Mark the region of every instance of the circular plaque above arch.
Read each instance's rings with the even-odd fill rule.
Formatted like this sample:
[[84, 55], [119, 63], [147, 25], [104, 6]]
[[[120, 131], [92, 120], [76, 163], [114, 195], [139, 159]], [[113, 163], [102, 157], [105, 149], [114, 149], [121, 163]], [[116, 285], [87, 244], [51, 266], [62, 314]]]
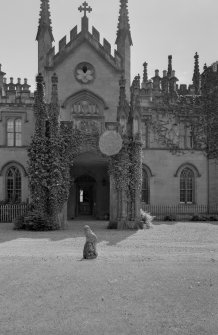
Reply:
[[89, 63], [85, 62], [81, 62], [83, 63], [80, 63], [76, 66], [74, 75], [75, 75], [76, 80], [84, 84], [88, 84], [94, 81], [95, 77], [95, 71], [94, 66]]
[[104, 154], [108, 156], [112, 156], [118, 154], [122, 148], [123, 141], [119, 133], [118, 133], [114, 130], [107, 130], [101, 135], [99, 141], [99, 145], [100, 151]]

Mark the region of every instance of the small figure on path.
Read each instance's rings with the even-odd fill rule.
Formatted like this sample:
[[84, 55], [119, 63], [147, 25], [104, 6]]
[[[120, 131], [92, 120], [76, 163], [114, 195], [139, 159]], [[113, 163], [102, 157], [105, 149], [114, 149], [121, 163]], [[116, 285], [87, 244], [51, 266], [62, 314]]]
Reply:
[[86, 240], [83, 251], [83, 258], [86, 259], [92, 259], [97, 258], [98, 255], [96, 247], [97, 243], [97, 237], [92, 231], [88, 225], [84, 226], [84, 231], [86, 238]]

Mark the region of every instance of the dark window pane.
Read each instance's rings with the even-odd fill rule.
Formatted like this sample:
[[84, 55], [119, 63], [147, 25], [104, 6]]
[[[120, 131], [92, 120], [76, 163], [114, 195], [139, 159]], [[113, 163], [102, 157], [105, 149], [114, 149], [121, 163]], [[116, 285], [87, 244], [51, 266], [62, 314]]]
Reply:
[[185, 168], [182, 172], [180, 176], [180, 202], [187, 203], [192, 203], [193, 201], [194, 183], [194, 174], [192, 170], [188, 168]]
[[7, 133], [7, 145], [10, 146], [14, 146], [14, 133]]
[[142, 183], [142, 188], [141, 201], [146, 203], [147, 205], [149, 202], [149, 180], [147, 172], [144, 170], [143, 169], [143, 173], [142, 178], [143, 176]]
[[13, 134], [14, 130], [14, 120], [13, 119], [9, 119], [8, 121], [7, 119], [7, 132], [12, 132]]
[[20, 202], [21, 200], [21, 175], [19, 171], [16, 167], [12, 167], [7, 171], [6, 178], [6, 192], [7, 200], [10, 202]]
[[15, 139], [16, 137], [15, 146], [21, 146], [21, 133], [16, 133], [16, 136]]
[[15, 132], [17, 133], [21, 133], [21, 119], [16, 119], [15, 122]]

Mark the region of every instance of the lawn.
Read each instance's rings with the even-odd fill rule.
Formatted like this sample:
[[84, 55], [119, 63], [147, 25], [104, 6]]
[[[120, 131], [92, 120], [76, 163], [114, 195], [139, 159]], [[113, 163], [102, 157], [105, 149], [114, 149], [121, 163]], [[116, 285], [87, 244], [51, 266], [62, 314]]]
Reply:
[[136, 231], [119, 231], [106, 229], [107, 222], [92, 221], [88, 223], [98, 237], [98, 259], [81, 261], [84, 242], [83, 227], [87, 222], [79, 221], [70, 221], [66, 230], [55, 232], [33, 232], [13, 231], [11, 224], [0, 224], [0, 335], [109, 335], [218, 335], [218, 224], [191, 222], [164, 223], [156, 222], [153, 229]]

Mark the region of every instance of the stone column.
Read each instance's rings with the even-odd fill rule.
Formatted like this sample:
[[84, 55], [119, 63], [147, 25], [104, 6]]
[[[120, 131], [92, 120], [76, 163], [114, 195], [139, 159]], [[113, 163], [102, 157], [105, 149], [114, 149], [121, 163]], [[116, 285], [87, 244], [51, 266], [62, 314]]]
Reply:
[[117, 222], [118, 218], [118, 193], [115, 184], [114, 176], [110, 175], [110, 221], [111, 223], [116, 222]]
[[127, 222], [128, 210], [127, 206], [128, 207], [126, 191], [124, 189], [119, 192], [120, 196], [120, 198], [118, 202], [119, 209], [118, 210], [119, 214], [120, 214], [118, 218], [118, 229], [126, 229], [127, 227]]
[[60, 226], [60, 229], [65, 229], [67, 226], [67, 203], [66, 201], [62, 209], [62, 211], [58, 214], [58, 218]]

